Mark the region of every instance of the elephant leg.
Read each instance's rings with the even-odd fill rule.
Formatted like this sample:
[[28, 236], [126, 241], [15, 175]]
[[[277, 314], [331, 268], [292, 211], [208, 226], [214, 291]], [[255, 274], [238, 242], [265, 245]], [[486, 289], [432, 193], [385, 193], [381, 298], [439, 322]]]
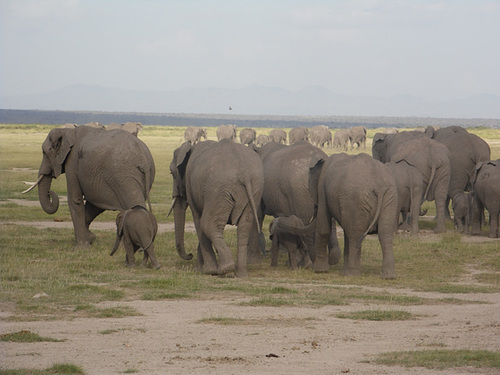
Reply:
[[212, 257], [211, 250], [208, 248], [206, 239], [208, 239], [217, 252], [218, 256], [217, 274], [223, 275], [235, 270], [235, 265], [231, 251], [224, 239], [223, 233], [224, 227], [221, 227], [211, 221], [211, 219], [206, 219], [202, 216], [200, 223], [203, 235], [200, 241], [201, 249], [204, 258], [203, 273], [212, 273], [213, 271]]
[[261, 218], [262, 215], [259, 212], [259, 227], [260, 231], [259, 235], [255, 236], [250, 236], [248, 245], [248, 249], [247, 260], [248, 264], [260, 264], [262, 261], [265, 254], [266, 248], [266, 240], [264, 235], [262, 231], [263, 217]]
[[152, 243], [148, 249], [144, 251], [144, 255], [143, 264], [145, 259], [147, 265], [148, 257], [151, 259], [151, 264], [153, 269], [158, 269], [162, 266], [161, 265], [157, 259], [155, 254], [154, 247], [154, 243]]
[[247, 263], [247, 257], [249, 240], [251, 236], [258, 237], [258, 234], [256, 224], [253, 219], [252, 211], [249, 206], [243, 211], [243, 215], [240, 219], [237, 229], [237, 248], [236, 271], [236, 277], [244, 277], [248, 276]]
[[87, 229], [87, 233], [89, 240], [90, 244], [92, 244], [96, 238], [95, 234], [90, 231], [89, 227], [91, 223], [97, 216], [103, 212], [104, 212], [104, 210], [97, 207], [91, 203], [87, 201], [85, 203], [85, 225]]
[[125, 264], [127, 267], [134, 268], [135, 266], [135, 252], [139, 249], [133, 243], [130, 238], [126, 233], [123, 237], [123, 243], [126, 253], [126, 260]]
[[89, 238], [88, 229], [86, 225], [85, 214], [85, 208], [83, 194], [80, 189], [78, 180], [73, 175], [66, 173], [68, 195], [68, 205], [72, 220], [77, 247], [86, 247], [90, 245], [91, 238]]
[[357, 241], [353, 238], [357, 238], [357, 236], [351, 236], [344, 228], [344, 239], [345, 243], [344, 250], [344, 264], [343, 268], [342, 275], [347, 276], [360, 276], [360, 261], [361, 245], [359, 248], [355, 245]]
[[336, 228], [336, 223], [332, 218], [331, 223], [331, 233], [329, 239], [328, 245], [329, 253], [329, 265], [335, 265], [340, 262], [341, 256], [341, 250], [338, 243]]
[[[389, 210], [385, 212], [383, 211], [380, 216], [378, 222], [378, 236], [382, 251], [382, 269], [381, 278], [386, 279], [395, 279], [395, 261], [393, 251], [393, 238], [396, 227], [396, 223], [393, 218], [395, 216], [392, 214], [393, 210], [389, 206]], [[392, 208], [396, 211], [395, 204]]]
[[489, 237], [491, 238], [495, 238], [499, 237], [498, 227], [499, 223], [499, 210], [498, 208], [494, 210], [489, 210], [490, 224], [490, 230]]
[[313, 268], [315, 272], [328, 272], [329, 268], [329, 255], [327, 252], [327, 246], [330, 238], [331, 232], [331, 226], [332, 218], [328, 213], [326, 207], [323, 205], [318, 208], [317, 221], [317, 226], [315, 234], [315, 242], [314, 249], [315, 257], [314, 261]]
[[434, 230], [435, 233], [442, 233], [446, 231], [445, 223], [446, 213], [445, 214], [446, 209], [446, 205], [447, 193], [445, 192], [435, 191], [435, 203], [437, 216], [436, 217], [437, 224]]
[[285, 235], [283, 239], [283, 244], [287, 251], [289, 259], [289, 268], [293, 270], [299, 269], [298, 268], [298, 250], [297, 243], [298, 239], [300, 241], [295, 235]]
[[278, 229], [278, 232], [274, 234], [272, 238], [271, 257], [271, 267], [277, 267], [278, 263], [279, 255], [280, 248], [279, 239], [280, 234]]

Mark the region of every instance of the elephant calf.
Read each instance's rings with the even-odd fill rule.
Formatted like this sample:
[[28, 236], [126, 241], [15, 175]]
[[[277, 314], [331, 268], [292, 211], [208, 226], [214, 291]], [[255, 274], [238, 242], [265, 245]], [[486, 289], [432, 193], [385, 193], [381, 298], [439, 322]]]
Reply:
[[151, 259], [151, 267], [158, 270], [161, 266], [156, 257], [154, 250], [154, 240], [157, 233], [158, 227], [156, 219], [154, 215], [141, 206], [136, 206], [132, 208], [121, 212], [116, 217], [117, 235], [116, 240], [112, 252], [110, 253], [111, 257], [117, 250], [122, 238], [126, 253], [126, 265], [129, 267], [135, 267], [135, 252], [140, 251], [144, 251], [144, 255], [141, 266], [147, 267], [148, 259]]
[[464, 192], [459, 192], [452, 198], [452, 205], [454, 216], [454, 223], [455, 227], [458, 231], [462, 233], [469, 234], [471, 214], [472, 204], [472, 194]]

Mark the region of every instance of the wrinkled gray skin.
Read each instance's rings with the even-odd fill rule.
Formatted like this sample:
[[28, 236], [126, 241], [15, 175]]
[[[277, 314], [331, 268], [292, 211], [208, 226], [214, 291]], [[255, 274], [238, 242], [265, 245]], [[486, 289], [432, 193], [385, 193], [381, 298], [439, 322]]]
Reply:
[[184, 133], [184, 137], [185, 141], [192, 143], [190, 144], [195, 144], [201, 141], [202, 138], [207, 139], [207, 132], [205, 128], [202, 128], [190, 126], [188, 127], [187, 127]]
[[77, 245], [90, 245], [96, 237], [89, 230], [89, 225], [103, 210], [117, 210], [122, 211], [138, 205], [146, 207], [146, 200], [149, 204], [149, 193], [155, 177], [155, 165], [148, 147], [140, 140], [129, 133], [119, 130], [106, 131], [102, 129], [84, 126], [72, 129], [52, 129], [42, 145], [43, 158], [39, 171], [39, 181], [38, 190], [40, 203], [45, 212], [52, 214], [57, 211], [59, 202], [56, 194], [50, 190], [51, 180], [66, 172], [68, 205], [72, 218]]
[[349, 129], [349, 138], [351, 146], [351, 151], [354, 147], [356, 144], [358, 149], [359, 148], [363, 145], [363, 149], [366, 149], [366, 137], [367, 131], [365, 127], [361, 126], [357, 126]]
[[472, 234], [481, 234], [481, 217], [484, 212], [484, 208], [488, 209], [490, 220], [490, 230], [489, 237], [494, 238], [499, 237], [500, 193], [500, 159], [491, 161], [479, 163], [474, 170], [471, 180], [473, 198], [472, 211]]
[[274, 129], [270, 131], [269, 136], [270, 141], [272, 142], [284, 144], [286, 145], [287, 137], [287, 133], [282, 129]]
[[452, 204], [454, 215], [454, 223], [455, 227], [458, 231], [462, 233], [469, 234], [470, 228], [471, 217], [472, 203], [472, 194], [463, 191], [457, 193], [454, 198]]
[[[187, 142], [175, 150], [170, 169], [173, 179], [174, 216], [176, 247], [181, 258], [188, 260], [192, 258], [191, 254], [186, 254], [184, 243], [185, 214], [188, 204], [191, 209], [199, 241], [197, 267], [202, 273], [223, 275], [236, 270], [236, 276], [241, 277], [247, 276], [247, 252], [260, 253], [259, 244], [258, 209], [257, 205], [261, 200], [264, 184], [264, 180], [261, 160], [252, 149], [228, 139], [224, 139], [219, 142], [207, 141], [192, 145]], [[226, 224], [237, 225], [238, 248], [236, 265], [233, 259], [231, 251], [224, 239], [223, 232]]]
[[113, 248], [110, 254], [112, 256], [117, 250], [122, 240], [126, 253], [126, 266], [131, 267], [135, 267], [135, 253], [143, 250], [144, 254], [141, 266], [146, 267], [150, 258], [151, 262], [151, 267], [158, 270], [161, 266], [156, 257], [154, 250], [154, 240], [158, 230], [157, 222], [154, 215], [141, 206], [137, 206], [130, 209], [123, 211], [118, 214], [116, 219], [117, 235]]
[[240, 141], [241, 143], [246, 145], [250, 145], [254, 143], [257, 137], [255, 129], [247, 128], [245, 128], [240, 131]]
[[300, 141], [308, 141], [309, 133], [309, 129], [306, 127], [294, 127], [296, 128], [292, 128], [289, 132], [289, 144], [292, 145]]
[[349, 142], [349, 129], [341, 129], [337, 131], [336, 131], [334, 135], [333, 142], [333, 147], [338, 150], [347, 151]]
[[[343, 275], [354, 276], [361, 274], [361, 245], [365, 236], [376, 226], [383, 256], [381, 277], [385, 279], [395, 279], [395, 274], [393, 248], [393, 236], [397, 228], [397, 189], [393, 175], [386, 166], [364, 153], [352, 156], [343, 153], [331, 155], [328, 159], [319, 161], [310, 168], [310, 186], [317, 203], [318, 208], [316, 220], [303, 228], [297, 228], [296, 233], [303, 233], [315, 229], [315, 251], [316, 255], [313, 266], [315, 272], [327, 272], [331, 263], [331, 255], [327, 251], [327, 246], [331, 233], [333, 219], [340, 224], [344, 232], [344, 258]], [[293, 230], [287, 226], [284, 226], [285, 230]], [[283, 226], [279, 221], [278, 226]]]
[[312, 265], [310, 258], [306, 256], [307, 248], [305, 236], [295, 235], [290, 233], [278, 227], [278, 222], [281, 221], [289, 226], [299, 227], [304, 225], [301, 219], [294, 215], [286, 217], [279, 217], [274, 219], [270, 224], [269, 231], [272, 242], [271, 253], [271, 267], [276, 267], [278, 263], [280, 244], [287, 250], [289, 259], [289, 265], [290, 269], [294, 270], [298, 268], [299, 263], [306, 259], [309, 261], [303, 266], [308, 267]]
[[323, 148], [325, 146], [331, 146], [333, 145], [332, 141], [332, 137], [331, 133], [329, 129], [326, 125], [317, 125], [310, 128], [310, 142], [317, 147]]
[[220, 125], [217, 129], [216, 133], [218, 141], [222, 140], [223, 139], [229, 139], [235, 141], [236, 141], [237, 137], [237, 126], [233, 124], [227, 124], [225, 125]]
[[[256, 150], [262, 159], [264, 171], [264, 191], [262, 197], [262, 213], [274, 217], [288, 217], [294, 215], [300, 219], [304, 225], [309, 223], [313, 217], [315, 212], [314, 200], [309, 191], [309, 164], [328, 158], [326, 154], [318, 148], [305, 141], [302, 141], [290, 146], [286, 146], [271, 142]], [[303, 238], [307, 248], [305, 259], [298, 262], [306, 264], [314, 259], [313, 246], [313, 232]], [[330, 246], [333, 261], [338, 262], [340, 255], [340, 249], [337, 242], [336, 234], [333, 234]], [[290, 262], [291, 268], [295, 267], [295, 263]], [[260, 219], [262, 224], [263, 215]], [[288, 248], [289, 252], [294, 250]], [[296, 242], [300, 240], [296, 237]]]
[[424, 193], [423, 176], [416, 168], [409, 164], [404, 160], [397, 162], [390, 162], [385, 164], [394, 176], [398, 194], [398, 212], [401, 214], [402, 218], [400, 229], [409, 230], [412, 235], [418, 235], [418, 218]]
[[[446, 146], [450, 153], [450, 160], [451, 174], [446, 207], [446, 216], [451, 217], [448, 208], [450, 199], [453, 200], [456, 195], [470, 190], [470, 179], [473, 171], [477, 163], [489, 161], [491, 156], [490, 147], [484, 140], [474, 134], [469, 133], [466, 129], [457, 126], [453, 126], [436, 130], [429, 126], [425, 132], [427, 135]], [[461, 203], [467, 202], [461, 198], [459, 203], [453, 204], [458, 210], [464, 212], [468, 207], [461, 207]]]
[[434, 231], [437, 233], [445, 232], [445, 208], [451, 174], [449, 151], [443, 144], [431, 139], [422, 132], [401, 132], [397, 134], [390, 134], [376, 133], [373, 138], [372, 151], [373, 157], [383, 163], [391, 161], [398, 162], [404, 160], [421, 172], [424, 179], [424, 200], [431, 201], [435, 201], [436, 211], [436, 220], [437, 224]]
[[260, 134], [259, 136], [258, 134], [255, 144], [259, 147], [261, 147], [266, 144], [270, 142], [270, 137], [267, 135]]

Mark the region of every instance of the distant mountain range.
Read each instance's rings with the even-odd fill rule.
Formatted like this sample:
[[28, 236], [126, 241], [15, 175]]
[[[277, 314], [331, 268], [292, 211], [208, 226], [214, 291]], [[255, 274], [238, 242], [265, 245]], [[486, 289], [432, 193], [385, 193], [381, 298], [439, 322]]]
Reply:
[[111, 88], [94, 85], [75, 84], [44, 94], [16, 96], [0, 96], [0, 109], [26, 109], [76, 111], [150, 112], [159, 113], [185, 113], [271, 115], [294, 116], [378, 116], [464, 118], [500, 118], [500, 95], [484, 94], [458, 100], [432, 101], [418, 97], [405, 95], [389, 97], [363, 96], [352, 96], [337, 94], [322, 86], [314, 86], [295, 91], [279, 88], [254, 85], [239, 89], [205, 88], [196, 88], [171, 91], [142, 91]]

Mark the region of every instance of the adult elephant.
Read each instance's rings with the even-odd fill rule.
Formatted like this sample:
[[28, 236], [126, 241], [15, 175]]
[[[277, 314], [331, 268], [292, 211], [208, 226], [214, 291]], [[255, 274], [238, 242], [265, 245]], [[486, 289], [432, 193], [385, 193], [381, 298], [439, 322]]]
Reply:
[[250, 145], [254, 143], [257, 137], [255, 129], [247, 128], [245, 128], [240, 131], [240, 140], [241, 144], [248, 145]]
[[270, 139], [269, 135], [268, 135], [261, 134], [257, 136], [256, 143], [255, 141], [256, 146], [261, 147], [270, 142]]
[[188, 127], [187, 127], [184, 133], [184, 137], [185, 141], [194, 144], [201, 141], [202, 138], [207, 139], [207, 133], [206, 128], [202, 128], [190, 126]]
[[[362, 241], [369, 232], [376, 227], [383, 257], [381, 277], [387, 279], [395, 279], [395, 273], [393, 249], [393, 236], [397, 228], [397, 189], [393, 175], [386, 166], [364, 153], [357, 155], [342, 154], [332, 154], [329, 158], [320, 160], [311, 166], [310, 173], [310, 184], [317, 207], [316, 220], [302, 228], [297, 228], [296, 233], [303, 233], [315, 229], [315, 250], [314, 271], [319, 272], [327, 272], [331, 263], [327, 248], [332, 231], [332, 220], [336, 221], [344, 229], [344, 258], [343, 275], [352, 276], [361, 274], [361, 249]], [[294, 228], [284, 224], [280, 220], [277, 225], [283, 229], [292, 231]]]
[[481, 234], [481, 218], [484, 213], [484, 208], [488, 209], [490, 221], [490, 230], [489, 237], [494, 238], [499, 237], [500, 192], [500, 159], [496, 160], [478, 163], [473, 172], [471, 180], [472, 190], [472, 234]]
[[144, 128], [142, 124], [139, 122], [125, 122], [121, 127], [121, 129], [128, 132], [137, 137], [139, 132]]
[[269, 136], [270, 141], [272, 142], [284, 144], [286, 145], [287, 141], [287, 133], [282, 129], [274, 129], [270, 131]]
[[436, 218], [437, 224], [435, 230], [436, 233], [445, 232], [445, 209], [446, 201], [451, 175], [450, 158], [448, 149], [442, 144], [429, 138], [422, 132], [401, 132], [397, 134], [390, 134], [376, 133], [373, 139], [372, 154], [374, 158], [384, 163], [391, 161], [396, 162], [405, 161], [419, 170], [423, 177], [424, 187], [425, 191], [423, 199], [429, 201], [435, 201], [436, 211]]
[[451, 174], [446, 207], [446, 212], [448, 217], [450, 216], [448, 211], [449, 201], [458, 198], [459, 202], [453, 202], [458, 211], [465, 211], [467, 208], [462, 206], [468, 201], [458, 197], [465, 191], [470, 190], [470, 181], [475, 166], [479, 163], [489, 161], [491, 157], [491, 153], [489, 145], [481, 138], [474, 134], [469, 133], [466, 129], [458, 126], [450, 126], [452, 127], [441, 128], [437, 130], [429, 126], [425, 132], [433, 139], [445, 145], [450, 153], [450, 160]]
[[72, 218], [77, 245], [89, 245], [95, 240], [95, 235], [89, 231], [89, 226], [96, 216], [106, 210], [116, 210], [123, 211], [136, 206], [144, 206], [149, 200], [149, 193], [155, 177], [155, 166], [153, 158], [148, 148], [141, 140], [129, 133], [121, 130], [106, 131], [102, 129], [86, 126], [82, 126], [72, 129], [52, 129], [42, 145], [43, 159], [39, 169], [39, 179], [28, 191], [38, 185], [39, 201], [44, 211], [52, 215], [58, 210], [59, 200], [56, 194], [50, 190], [51, 180], [66, 172], [68, 205]]
[[318, 147], [324, 147], [325, 145], [330, 146], [332, 145], [332, 137], [331, 133], [329, 129], [326, 125], [315, 125], [317, 126], [313, 126], [310, 130], [310, 140], [312, 144]]
[[308, 141], [309, 133], [309, 131], [307, 127], [294, 127], [296, 128], [292, 128], [289, 132], [289, 144], [292, 145], [300, 141]]
[[220, 125], [217, 129], [216, 133], [218, 141], [222, 140], [223, 139], [229, 139], [233, 141], [235, 141], [237, 136], [237, 126], [233, 124], [226, 124], [224, 125]]
[[333, 139], [333, 147], [339, 150], [347, 151], [349, 142], [349, 129], [340, 129], [335, 132]]
[[[253, 150], [224, 138], [221, 142], [207, 141], [192, 145], [187, 142], [174, 151], [173, 159], [170, 165], [170, 170], [173, 177], [173, 203], [176, 245], [177, 251], [182, 258], [188, 260], [193, 256], [185, 253], [184, 238], [185, 213], [188, 205], [190, 205], [199, 242], [197, 266], [203, 273], [224, 275], [235, 270], [238, 277], [247, 276], [247, 253], [250, 241], [263, 236], [259, 233], [257, 205], [261, 199], [264, 183], [262, 162]], [[236, 265], [233, 259], [231, 251], [224, 239], [223, 231], [226, 224], [237, 225], [238, 248]]]
[[366, 147], [367, 129], [365, 127], [361, 126], [356, 126], [349, 129], [349, 138], [351, 146], [351, 151], [356, 143], [358, 149], [359, 148], [360, 148], [362, 144], [364, 149], [366, 149]]
[[[262, 214], [276, 217], [288, 217], [294, 215], [300, 219], [305, 225], [313, 218], [315, 211], [315, 203], [309, 191], [309, 164], [328, 158], [326, 154], [318, 148], [305, 141], [302, 141], [290, 146], [286, 146], [272, 142], [256, 150], [261, 157], [264, 170], [264, 191], [262, 197]], [[312, 233], [304, 240], [309, 254], [303, 254], [307, 263], [307, 256], [314, 260], [313, 247], [313, 235]], [[330, 246], [332, 253], [332, 262], [338, 261], [340, 251], [334, 234]], [[298, 255], [293, 253], [290, 257], [290, 267], [295, 269], [298, 263], [296, 260]]]

